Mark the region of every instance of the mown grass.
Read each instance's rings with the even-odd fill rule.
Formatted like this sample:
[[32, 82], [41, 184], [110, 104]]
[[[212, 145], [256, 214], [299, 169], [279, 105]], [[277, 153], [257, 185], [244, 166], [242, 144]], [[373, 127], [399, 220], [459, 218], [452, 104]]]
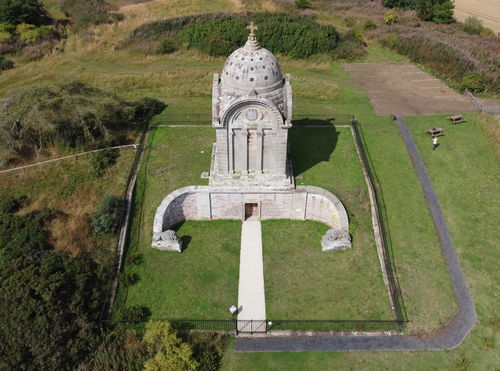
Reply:
[[349, 128], [304, 128], [296, 127], [291, 130], [289, 136], [292, 162], [295, 174], [300, 176], [296, 184], [314, 185], [332, 191], [343, 203], [347, 209], [350, 217], [350, 232], [353, 238], [353, 249], [340, 252], [322, 252], [320, 242], [328, 227], [317, 222], [281, 221], [263, 221], [264, 274], [266, 286], [266, 310], [269, 318], [286, 319], [392, 319], [388, 294], [383, 282], [371, 224], [371, 213], [367, 189], [351, 132]]

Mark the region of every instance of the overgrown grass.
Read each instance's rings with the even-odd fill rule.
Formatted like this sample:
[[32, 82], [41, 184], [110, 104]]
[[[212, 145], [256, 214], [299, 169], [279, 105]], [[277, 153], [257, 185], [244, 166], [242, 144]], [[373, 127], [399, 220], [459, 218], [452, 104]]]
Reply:
[[27, 210], [50, 208], [61, 210], [64, 214], [56, 216], [49, 224], [50, 242], [58, 250], [67, 251], [74, 254], [85, 251], [92, 253], [97, 260], [104, 255], [109, 263], [116, 245], [116, 238], [107, 237], [96, 241], [93, 237], [89, 222], [89, 215], [94, 212], [101, 198], [105, 195], [111, 195], [123, 197], [134, 151], [130, 149], [121, 150], [120, 156], [115, 165], [109, 167], [105, 172], [102, 177], [96, 178], [90, 163], [90, 157], [81, 157], [77, 160], [64, 160], [60, 162], [4, 174], [0, 175], [0, 197], [26, 195], [31, 201]]

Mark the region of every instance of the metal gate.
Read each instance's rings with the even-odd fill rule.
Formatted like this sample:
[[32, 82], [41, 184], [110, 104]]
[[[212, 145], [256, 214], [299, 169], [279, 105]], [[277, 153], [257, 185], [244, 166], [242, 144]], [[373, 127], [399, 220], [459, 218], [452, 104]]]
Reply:
[[267, 331], [267, 321], [265, 320], [238, 320], [237, 323], [237, 333], [247, 333], [251, 334], [258, 333], [266, 333]]

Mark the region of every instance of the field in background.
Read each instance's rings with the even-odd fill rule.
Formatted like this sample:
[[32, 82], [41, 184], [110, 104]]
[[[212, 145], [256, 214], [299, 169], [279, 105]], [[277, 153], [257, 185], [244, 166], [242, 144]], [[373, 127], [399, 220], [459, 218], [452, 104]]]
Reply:
[[473, 16], [478, 18], [482, 21], [484, 26], [491, 29], [496, 33], [500, 33], [500, 2], [497, 0], [454, 0], [455, 6], [454, 16], [458, 20], [462, 22], [469, 16]]

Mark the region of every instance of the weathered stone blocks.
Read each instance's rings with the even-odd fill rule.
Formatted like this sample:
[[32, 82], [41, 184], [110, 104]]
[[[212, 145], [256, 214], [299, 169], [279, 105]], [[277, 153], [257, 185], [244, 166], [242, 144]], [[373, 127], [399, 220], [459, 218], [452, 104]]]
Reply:
[[323, 237], [321, 241], [321, 244], [323, 251], [337, 251], [349, 249], [351, 246], [351, 237], [348, 232], [345, 230], [329, 229]]
[[161, 250], [182, 252], [182, 240], [177, 236], [175, 231], [171, 230], [167, 230], [159, 233], [154, 233], [152, 247]]

